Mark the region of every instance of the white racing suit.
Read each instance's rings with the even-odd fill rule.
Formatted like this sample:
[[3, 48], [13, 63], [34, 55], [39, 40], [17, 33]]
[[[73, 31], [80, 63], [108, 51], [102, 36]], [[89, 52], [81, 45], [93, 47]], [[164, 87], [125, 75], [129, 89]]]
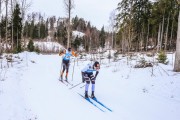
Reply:
[[[81, 70], [82, 74], [82, 79], [84, 83], [86, 80], [85, 90], [85, 94], [89, 93], [88, 92], [88, 90], [90, 82], [91, 82], [92, 86], [91, 91], [92, 89], [92, 94], [94, 94], [95, 88], [95, 83], [96, 77], [99, 72], [98, 70], [93, 69], [93, 64], [87, 64], [87, 66], [86, 66]], [[94, 75], [95, 72], [95, 77]]]

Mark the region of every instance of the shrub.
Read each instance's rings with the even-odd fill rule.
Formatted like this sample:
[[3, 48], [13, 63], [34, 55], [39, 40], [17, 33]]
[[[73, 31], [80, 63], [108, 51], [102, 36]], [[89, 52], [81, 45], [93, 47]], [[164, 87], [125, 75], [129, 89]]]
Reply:
[[158, 54], [158, 58], [157, 59], [159, 63], [167, 64], [168, 63], [167, 58], [167, 56], [164, 51], [160, 51]]
[[34, 51], [34, 43], [31, 39], [28, 44], [28, 46], [27, 46], [29, 51], [32, 52]]

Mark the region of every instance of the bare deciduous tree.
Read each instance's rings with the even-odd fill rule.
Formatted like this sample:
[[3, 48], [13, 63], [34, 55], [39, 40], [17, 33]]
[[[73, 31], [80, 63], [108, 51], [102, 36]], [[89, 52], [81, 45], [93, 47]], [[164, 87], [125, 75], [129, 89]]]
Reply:
[[160, 48], [160, 43], [161, 45], [160, 41], [161, 37], [161, 23], [159, 23], [158, 38], [157, 48], [157, 52], [159, 52]]
[[[14, 41], [13, 43], [14, 39], [13, 41], [13, 33], [14, 35], [13, 31], [14, 33], [13, 28], [13, 22], [11, 22], [11, 33], [12, 31], [11, 35], [12, 33], [11, 38], [12, 39], [11, 42], [12, 42], [11, 44], [11, 48], [13, 51], [14, 48], [13, 47]], [[12, 0], [11, 1], [11, 10], [12, 18], [13, 20], [13, 16], [14, 6], [14, 2], [16, 1]]]
[[168, 36], [168, 31], [169, 25], [170, 13], [168, 13], [168, 20], [166, 21], [168, 21], [166, 29], [165, 40], [165, 48], [164, 48], [166, 52], [167, 48]]
[[71, 27], [70, 29], [71, 23], [71, 18], [72, 10], [74, 7], [74, 1], [72, 0], [64, 0], [65, 10], [68, 16], [68, 22], [67, 27], [68, 39], [67, 44], [67, 48], [70, 47], [70, 37]]
[[112, 43], [114, 43], [113, 38], [114, 40], [113, 34], [114, 36], [114, 31], [115, 23], [115, 19], [116, 15], [115, 14], [115, 10], [113, 10], [110, 14], [109, 20], [112, 33], [112, 42], [111, 40], [112, 44], [111, 42], [111, 47], [114, 48], [114, 44]]
[[[28, 2], [26, 1], [28, 0], [20, 0], [20, 7], [21, 11], [22, 25], [24, 26], [24, 23], [26, 13], [32, 4], [32, 1]], [[23, 37], [23, 32], [22, 33], [21, 36], [22, 39]], [[25, 42], [25, 38], [24, 41], [24, 46], [26, 43]], [[22, 31], [23, 31], [24, 31], [24, 29], [24, 27], [21, 27], [23, 28]]]

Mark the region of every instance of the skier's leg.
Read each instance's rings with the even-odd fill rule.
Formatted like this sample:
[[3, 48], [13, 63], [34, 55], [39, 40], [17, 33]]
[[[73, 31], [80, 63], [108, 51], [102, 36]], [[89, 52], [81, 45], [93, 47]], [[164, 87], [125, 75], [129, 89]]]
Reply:
[[66, 80], [68, 80], [68, 76], [69, 68], [69, 63], [67, 63], [66, 66], [66, 77], [65, 75]]
[[85, 98], [88, 98], [88, 90], [90, 82], [90, 79], [86, 73], [84, 76], [85, 82], [86, 80], [85, 91]]
[[91, 79], [92, 89], [91, 87], [92, 92], [91, 97], [94, 98], [95, 98], [94, 92], [95, 90], [95, 80], [93, 75], [92, 74]]
[[85, 92], [85, 98], [88, 98], [88, 90], [90, 82], [91, 81], [86, 81]]
[[65, 70], [65, 64], [63, 62], [63, 70], [61, 72], [61, 80], [63, 80], [63, 74]]

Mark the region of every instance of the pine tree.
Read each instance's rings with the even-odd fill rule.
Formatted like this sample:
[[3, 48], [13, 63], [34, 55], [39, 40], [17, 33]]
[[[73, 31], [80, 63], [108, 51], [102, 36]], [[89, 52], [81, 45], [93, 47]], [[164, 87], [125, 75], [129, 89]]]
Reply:
[[103, 49], [105, 47], [105, 43], [106, 35], [104, 29], [104, 25], [101, 29], [99, 37], [100, 45]]
[[[13, 33], [13, 40], [15, 41], [13, 41], [15, 48], [15, 52], [21, 52], [22, 50], [21, 43], [21, 39], [22, 25], [22, 21], [21, 14], [19, 6], [19, 4], [16, 4], [13, 14], [12, 19], [10, 25], [10, 29], [12, 24], [11, 24], [13, 21], [13, 31], [14, 35]], [[12, 34], [11, 35], [12, 37]]]
[[81, 37], [80, 39], [77, 35], [73, 43], [73, 47], [77, 50], [80, 45], [82, 40], [81, 41]]
[[0, 33], [1, 31], [0, 35], [1, 33], [1, 38], [5, 38], [6, 31], [5, 33], [6, 29], [5, 30], [6, 25], [5, 27], [6, 23], [5, 25], [6, 21], [5, 19], [2, 15], [1, 21], [1, 25], [0, 23], [1, 29]]

